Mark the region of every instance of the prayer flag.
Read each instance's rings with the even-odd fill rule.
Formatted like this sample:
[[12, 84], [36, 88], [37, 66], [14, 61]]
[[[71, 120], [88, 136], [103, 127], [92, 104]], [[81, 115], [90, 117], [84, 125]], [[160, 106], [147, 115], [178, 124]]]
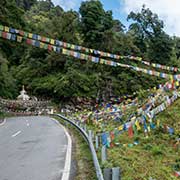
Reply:
[[101, 137], [102, 139], [102, 145], [106, 145], [107, 143], [107, 133], [102, 133]]
[[4, 30], [4, 26], [0, 25], [0, 31], [3, 31]]
[[14, 34], [11, 35], [11, 40], [15, 41], [16, 39], [16, 35]]
[[29, 33], [28, 36], [30, 38], [32, 38], [33, 34], [31, 33]]
[[128, 134], [131, 139], [133, 136], [133, 129], [132, 124], [128, 129]]
[[7, 37], [7, 33], [6, 32], [2, 32], [2, 37], [6, 39]]
[[5, 32], [9, 32], [9, 27], [5, 26], [4, 29]]
[[48, 50], [51, 51], [52, 51], [52, 45], [49, 44], [48, 46]]
[[17, 36], [17, 42], [22, 42], [22, 36]]
[[121, 131], [123, 130], [123, 125], [122, 125], [118, 127], [118, 130]]
[[138, 131], [142, 129], [141, 128], [138, 120], [136, 120], [135, 124], [137, 128]]
[[33, 39], [38, 40], [38, 35], [37, 34], [33, 34], [32, 37]]
[[50, 44], [54, 45], [55, 44], [55, 40], [53, 39], [51, 39], [50, 42]]
[[11, 28], [10, 28], [9, 32], [11, 33], [15, 33], [15, 29]]

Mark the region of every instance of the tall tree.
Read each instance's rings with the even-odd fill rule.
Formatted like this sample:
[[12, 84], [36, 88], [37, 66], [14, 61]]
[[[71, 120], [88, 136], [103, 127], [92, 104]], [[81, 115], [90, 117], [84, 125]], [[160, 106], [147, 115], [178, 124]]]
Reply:
[[32, 6], [38, 1], [36, 0], [16, 0], [16, 2], [17, 6], [25, 10], [25, 11], [30, 10], [31, 6]]
[[107, 12], [104, 10], [102, 5], [100, 1], [92, 0], [90, 1], [82, 2], [81, 6], [79, 11], [81, 16], [81, 29], [84, 36], [84, 42], [90, 47], [98, 48], [102, 43], [103, 41], [103, 33], [107, 30], [111, 29], [113, 25], [112, 11], [107, 11]]
[[172, 39], [163, 31], [164, 23], [158, 18], [157, 14], [152, 13], [150, 9], [145, 7], [145, 5], [143, 5], [141, 12], [136, 13], [132, 12], [128, 15], [128, 20], [130, 19], [134, 21], [135, 22], [130, 25], [130, 31], [134, 33], [135, 39], [135, 43], [139, 48], [144, 55], [148, 57], [152, 61], [164, 64], [169, 62], [171, 58], [172, 54], [172, 46], [173, 48]]

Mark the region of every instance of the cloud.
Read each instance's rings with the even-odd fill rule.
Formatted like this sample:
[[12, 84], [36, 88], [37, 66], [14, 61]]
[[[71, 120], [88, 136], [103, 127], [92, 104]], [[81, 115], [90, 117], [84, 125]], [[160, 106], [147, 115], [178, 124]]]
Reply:
[[59, 5], [66, 11], [72, 9], [76, 9], [77, 10], [80, 6], [80, 5], [83, 0], [52, 0], [52, 1], [55, 5]]
[[[179, 21], [180, 13], [180, 9], [179, 11], [180, 5], [180, 0], [123, 0], [123, 6], [125, 13], [128, 14], [132, 11], [136, 11], [136, 12], [141, 10], [143, 4], [147, 5], [145, 6], [151, 9], [153, 13], [157, 13], [159, 17], [159, 18], [163, 20], [165, 25], [165, 30], [168, 34], [180, 36], [180, 19]], [[122, 3], [122, 0], [120, 0], [121, 1]]]

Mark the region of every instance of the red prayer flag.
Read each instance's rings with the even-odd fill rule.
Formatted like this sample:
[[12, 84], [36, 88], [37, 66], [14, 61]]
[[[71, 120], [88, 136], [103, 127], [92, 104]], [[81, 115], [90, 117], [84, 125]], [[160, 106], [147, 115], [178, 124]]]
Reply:
[[48, 50], [51, 51], [52, 51], [52, 47], [54, 47], [52, 45], [48, 45]]
[[7, 37], [7, 32], [2, 32], [2, 37], [6, 39]]
[[44, 42], [46, 42], [46, 37], [41, 37], [41, 41]]
[[32, 40], [31, 39], [27, 39], [26, 42], [27, 44], [31, 45], [32, 44]]
[[24, 31], [20, 30], [19, 33], [21, 36], [24, 36]]
[[110, 136], [111, 140], [110, 146], [113, 147], [114, 145], [113, 141], [115, 137], [114, 132], [110, 132]]
[[128, 134], [131, 139], [133, 136], [133, 129], [132, 124], [128, 129]]

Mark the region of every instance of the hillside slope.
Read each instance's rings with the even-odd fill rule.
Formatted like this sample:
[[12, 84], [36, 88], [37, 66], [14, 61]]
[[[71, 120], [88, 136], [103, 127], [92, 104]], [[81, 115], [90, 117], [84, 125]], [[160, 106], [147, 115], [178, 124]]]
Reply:
[[[113, 148], [108, 148], [108, 160], [106, 166], [120, 166], [122, 171], [122, 180], [147, 180], [151, 179], [162, 180], [169, 180], [178, 179], [176, 172], [180, 170], [180, 145], [179, 141], [180, 135], [180, 99], [179, 99], [163, 112], [160, 113], [156, 118], [160, 123], [159, 127], [149, 133], [148, 137], [145, 137], [142, 133], [134, 134], [133, 138], [128, 138], [128, 132], [123, 133], [118, 139], [120, 143], [120, 145]], [[174, 134], [170, 135], [167, 131], [167, 126], [174, 128]]]

